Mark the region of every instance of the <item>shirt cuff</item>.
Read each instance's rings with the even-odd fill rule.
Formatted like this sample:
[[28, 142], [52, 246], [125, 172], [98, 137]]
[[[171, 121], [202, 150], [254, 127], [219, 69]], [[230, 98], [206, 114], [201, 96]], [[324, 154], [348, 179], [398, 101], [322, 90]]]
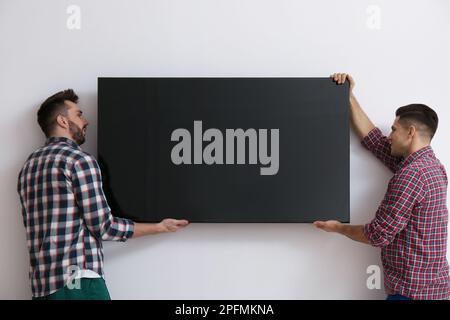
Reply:
[[363, 233], [371, 245], [374, 246], [374, 244], [372, 240], [372, 236], [371, 227], [370, 223], [368, 223], [364, 225], [363, 229]]
[[134, 226], [134, 222], [132, 220], [121, 218], [124, 228], [121, 240], [119, 241], [124, 242], [131, 238], [134, 234], [134, 230], [135, 230]]
[[377, 144], [381, 139], [383, 136], [382, 132], [381, 131], [378, 127], [374, 127], [361, 141], [361, 144], [366, 148], [370, 150], [372, 150]]

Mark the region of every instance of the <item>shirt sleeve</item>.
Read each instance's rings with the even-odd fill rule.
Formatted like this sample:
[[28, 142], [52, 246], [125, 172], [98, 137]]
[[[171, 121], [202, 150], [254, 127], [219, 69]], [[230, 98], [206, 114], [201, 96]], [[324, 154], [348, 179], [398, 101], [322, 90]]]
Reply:
[[134, 230], [134, 224], [131, 220], [115, 217], [112, 215], [102, 188], [102, 184], [101, 171], [96, 160], [92, 157], [87, 155], [74, 163], [72, 171], [72, 185], [75, 198], [81, 214], [88, 229], [97, 239], [108, 241], [125, 241], [133, 236]]
[[397, 169], [398, 164], [402, 161], [403, 157], [395, 157], [390, 154], [391, 149], [390, 144], [386, 136], [384, 136], [379, 128], [375, 127], [375, 128], [371, 130], [367, 136], [361, 141], [362, 145], [370, 151], [385, 165], [393, 172], [395, 173]]
[[413, 209], [417, 205], [424, 199], [424, 184], [419, 171], [415, 169], [402, 169], [399, 173], [394, 176], [389, 183], [387, 192], [379, 207], [373, 220], [364, 226], [364, 234], [372, 245], [378, 247], [383, 247], [389, 245], [400, 232], [406, 227], [410, 220]]

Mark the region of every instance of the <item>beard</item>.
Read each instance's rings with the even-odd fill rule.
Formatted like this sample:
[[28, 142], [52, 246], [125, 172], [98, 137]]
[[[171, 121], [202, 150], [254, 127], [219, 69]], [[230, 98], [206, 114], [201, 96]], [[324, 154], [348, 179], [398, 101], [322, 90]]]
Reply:
[[393, 149], [392, 145], [391, 143], [390, 150], [390, 155], [396, 157], [398, 156], [398, 152], [394, 147]]
[[71, 135], [73, 139], [78, 145], [82, 145], [85, 141], [85, 130], [87, 126], [85, 126], [82, 128], [81, 128], [73, 122], [69, 120], [69, 128]]
[[391, 156], [398, 157], [404, 157], [405, 152], [407, 151], [407, 147], [405, 147], [401, 145], [396, 145], [396, 146], [394, 149], [391, 144], [391, 148], [390, 152]]
[[395, 151], [394, 151], [391, 149], [390, 155], [396, 157], [401, 156]]

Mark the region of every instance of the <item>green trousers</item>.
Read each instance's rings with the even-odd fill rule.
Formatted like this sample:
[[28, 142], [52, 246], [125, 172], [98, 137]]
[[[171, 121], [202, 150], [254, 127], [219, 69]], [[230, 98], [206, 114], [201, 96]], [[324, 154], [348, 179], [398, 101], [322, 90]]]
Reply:
[[111, 300], [104, 278], [80, 278], [80, 289], [74, 288], [70, 290], [67, 286], [47, 296], [41, 297], [33, 297], [33, 300]]

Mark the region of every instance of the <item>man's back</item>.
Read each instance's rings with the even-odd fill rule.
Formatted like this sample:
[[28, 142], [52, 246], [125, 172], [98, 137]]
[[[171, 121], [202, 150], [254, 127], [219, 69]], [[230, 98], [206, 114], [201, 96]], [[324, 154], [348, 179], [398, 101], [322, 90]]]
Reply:
[[30, 278], [32, 282], [32, 290], [35, 297], [48, 295], [62, 288], [70, 275], [70, 267], [75, 268], [92, 270], [103, 277], [103, 256], [101, 240], [115, 240], [124, 241], [131, 236], [133, 231], [132, 222], [112, 216], [101, 188], [101, 173], [94, 158], [81, 150], [73, 140], [62, 137], [53, 137], [48, 139], [46, 145], [32, 153], [19, 173], [18, 190], [22, 206], [23, 220], [27, 235], [27, 241], [30, 257]]

